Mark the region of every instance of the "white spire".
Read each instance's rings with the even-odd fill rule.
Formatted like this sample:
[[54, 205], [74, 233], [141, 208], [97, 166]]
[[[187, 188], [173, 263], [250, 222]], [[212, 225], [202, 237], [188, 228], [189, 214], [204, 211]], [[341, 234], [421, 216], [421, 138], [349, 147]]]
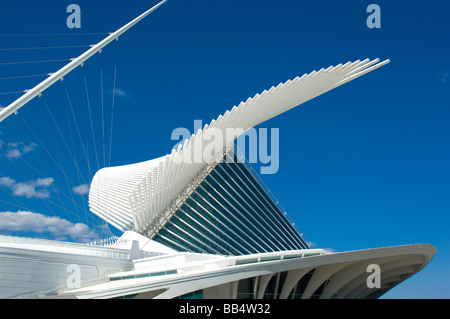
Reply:
[[130, 22], [110, 35], [100, 42], [92, 47], [84, 53], [53, 74], [30, 90], [26, 91], [26, 93], [6, 107], [0, 110], [0, 122], [15, 112], [20, 108], [51, 86], [56, 82], [76, 68], [102, 49], [115, 39], [116, 39], [167, 1], [168, 0], [164, 0], [159, 3]]

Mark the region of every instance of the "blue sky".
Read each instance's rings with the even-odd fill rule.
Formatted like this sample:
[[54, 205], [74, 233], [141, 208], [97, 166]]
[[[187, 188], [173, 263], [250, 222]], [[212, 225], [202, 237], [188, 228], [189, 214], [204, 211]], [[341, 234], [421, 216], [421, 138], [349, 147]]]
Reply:
[[[424, 270], [386, 294], [384, 298], [448, 298], [450, 255], [449, 217], [450, 203], [450, 78], [449, 3], [444, 1], [234, 1], [191, 1], [169, 0], [166, 4], [89, 62], [46, 92], [43, 97], [65, 134], [68, 147], [76, 150], [80, 176], [56, 130], [49, 131], [52, 121], [42, 100], [36, 99], [21, 109], [20, 116], [40, 138], [45, 149], [19, 118], [13, 116], [0, 124], [0, 144], [3, 153], [0, 159], [0, 212], [17, 212], [19, 202], [26, 208], [53, 218], [46, 219], [39, 215], [23, 216], [23, 220], [41, 218], [48, 224], [46, 229], [2, 229], [1, 234], [26, 235], [73, 240], [93, 235], [75, 224], [77, 219], [92, 220], [82, 209], [87, 195], [79, 195], [72, 189], [90, 179], [87, 163], [96, 171], [95, 149], [102, 167], [102, 146], [109, 155], [109, 135], [108, 130], [114, 69], [117, 64], [116, 90], [111, 165], [120, 165], [152, 159], [168, 153], [175, 143], [170, 138], [173, 128], [184, 127], [193, 130], [195, 118], [207, 123], [243, 100], [277, 84], [320, 68], [365, 58], [391, 59], [390, 64], [260, 125], [264, 128], [280, 128], [280, 165], [277, 174], [261, 176], [305, 235], [316, 246], [342, 251], [429, 242], [437, 248], [437, 255]], [[156, 1], [55, 1], [3, 1], [0, 7], [0, 35], [61, 34], [65, 36], [0, 37], [0, 49], [11, 48], [90, 45], [106, 36], [101, 34], [83, 35], [79, 33], [111, 33], [152, 6]], [[31, 64], [1, 64], [22, 61], [56, 60], [77, 57], [86, 47], [46, 50], [0, 50], [0, 78], [56, 72], [66, 61]], [[30, 88], [45, 77], [0, 80], [0, 94]], [[381, 9], [381, 29], [371, 29], [366, 26], [367, 5], [377, 3]], [[68, 29], [66, 8], [72, 2], [81, 7], [81, 29]], [[101, 140], [99, 72], [103, 69], [106, 140]], [[84, 73], [87, 77], [96, 141], [91, 138], [83, 78]], [[80, 117], [77, 123], [72, 120], [63, 86], [68, 87], [71, 103]], [[20, 95], [0, 95], [0, 107], [5, 106]], [[59, 157], [74, 184], [70, 184], [58, 169]], [[55, 187], [67, 190], [67, 197], [57, 198]], [[77, 124], [86, 146], [78, 143]], [[70, 230], [63, 233], [54, 225], [64, 225]], [[63, 203], [70, 214], [54, 204]], [[71, 206], [72, 195], [80, 207]]]

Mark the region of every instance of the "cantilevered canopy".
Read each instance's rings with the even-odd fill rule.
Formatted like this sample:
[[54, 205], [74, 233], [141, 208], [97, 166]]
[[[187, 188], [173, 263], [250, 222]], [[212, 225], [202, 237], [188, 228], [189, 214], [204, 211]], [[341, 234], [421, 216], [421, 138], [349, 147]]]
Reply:
[[141, 233], [147, 232], [154, 224], [167, 217], [200, 182], [225, 154], [228, 148], [238, 136], [253, 127], [322, 94], [389, 63], [389, 60], [383, 61], [366, 59], [362, 61], [349, 62], [310, 73], [278, 85], [262, 92], [234, 107], [200, 130], [175, 151], [163, 157], [142, 163], [102, 169], [94, 177], [90, 188], [89, 203], [92, 212], [120, 230], [135, 230]]

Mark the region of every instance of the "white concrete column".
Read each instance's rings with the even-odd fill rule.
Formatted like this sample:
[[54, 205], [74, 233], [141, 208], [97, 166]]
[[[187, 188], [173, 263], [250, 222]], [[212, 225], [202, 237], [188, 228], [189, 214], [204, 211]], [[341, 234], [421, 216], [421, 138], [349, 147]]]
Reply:
[[268, 284], [273, 275], [274, 274], [270, 274], [266, 275], [260, 276], [260, 281], [258, 290], [257, 299], [262, 299], [264, 296], [265, 291]]
[[323, 266], [316, 268], [316, 269], [307, 286], [300, 299], [310, 299], [313, 294], [320, 286], [323, 282], [329, 278], [338, 271], [350, 264], [348, 263], [338, 263], [340, 264], [335, 264]]
[[281, 273], [277, 273], [276, 282], [275, 284], [274, 295], [273, 299], [276, 299], [277, 294], [280, 280]]
[[253, 294], [253, 299], [257, 299], [258, 288], [260, 280], [260, 276], [256, 276], [254, 281]]
[[285, 299], [287, 298], [294, 287], [303, 276], [309, 272], [312, 268], [311, 266], [310, 268], [298, 269], [289, 271], [287, 275], [280, 295], [280, 299]]
[[237, 292], [238, 288], [239, 280], [231, 282], [230, 287], [230, 298], [233, 299], [237, 299]]

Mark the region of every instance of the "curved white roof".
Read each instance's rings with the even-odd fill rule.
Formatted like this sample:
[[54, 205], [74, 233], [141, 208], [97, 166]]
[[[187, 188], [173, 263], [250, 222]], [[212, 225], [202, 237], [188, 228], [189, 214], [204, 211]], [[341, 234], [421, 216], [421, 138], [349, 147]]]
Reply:
[[[140, 273], [152, 271], [152, 260], [159, 266], [166, 258], [167, 269], [177, 269], [173, 273], [157, 276], [134, 276], [136, 270], [120, 274], [123, 280], [115, 280], [86, 287], [72, 291], [67, 291], [63, 293], [82, 299], [101, 299], [142, 294], [146, 298], [164, 299], [175, 298], [184, 294], [198, 290], [203, 290], [206, 296], [217, 299], [236, 298], [238, 284], [221, 291], [216, 288], [232, 282], [237, 283], [248, 278], [259, 278], [258, 285], [253, 286], [253, 298], [262, 299], [267, 291], [269, 280], [283, 271], [287, 274], [284, 280], [279, 279], [279, 294], [272, 297], [282, 299], [292, 298], [303, 277], [307, 277], [307, 272], [315, 270], [309, 281], [303, 281], [304, 285], [301, 290], [301, 295], [294, 298], [311, 299], [317, 290], [325, 282], [329, 282], [319, 294], [319, 299], [353, 299], [376, 298], [423, 269], [430, 260], [434, 257], [436, 250], [432, 245], [426, 244], [410, 245], [332, 253], [325, 253], [321, 250], [293, 251], [241, 256], [229, 256], [193, 255], [190, 260], [197, 258], [202, 260], [190, 263], [186, 258], [186, 263], [170, 264], [169, 259], [176, 257], [180, 260], [186, 255], [169, 255], [143, 260], [144, 269], [139, 269]], [[379, 289], [368, 287], [368, 265], [378, 265], [381, 270]], [[119, 274], [110, 275], [116, 279]], [[140, 261], [135, 261], [135, 267]]]
[[[389, 59], [380, 63], [378, 59], [372, 60], [367, 59], [362, 61], [349, 62], [310, 73], [278, 85], [262, 92], [234, 107], [200, 130], [175, 151], [162, 157], [141, 163], [117, 167], [105, 168], [97, 172], [93, 179], [90, 189], [89, 204], [91, 211], [122, 231], [131, 230], [143, 232], [155, 218], [160, 218], [162, 213], [172, 205], [176, 205], [177, 196], [194, 184], [196, 176], [223, 157], [226, 147], [236, 138], [247, 130], [303, 103], [388, 63]], [[231, 140], [226, 139], [227, 129], [232, 129], [235, 134]], [[211, 138], [217, 133], [221, 133], [225, 140]]]

